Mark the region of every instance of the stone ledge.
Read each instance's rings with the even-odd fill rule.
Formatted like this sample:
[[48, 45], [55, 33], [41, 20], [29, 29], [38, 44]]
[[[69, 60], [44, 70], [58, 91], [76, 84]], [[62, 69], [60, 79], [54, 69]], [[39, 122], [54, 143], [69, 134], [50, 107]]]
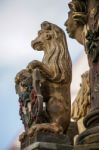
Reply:
[[34, 143], [38, 143], [36, 142], [43, 143], [48, 143], [63, 144], [70, 145], [71, 144], [67, 135], [63, 135], [63, 134], [60, 135], [48, 132], [44, 132], [40, 131], [41, 132], [36, 132], [33, 136], [29, 137], [30, 136], [25, 137], [24, 141], [22, 142], [21, 143], [21, 150], [25, 149], [25, 147], [28, 147]]
[[99, 143], [96, 143], [92, 144], [79, 145], [74, 146], [74, 149], [72, 150], [99, 150]]
[[33, 144], [32, 144], [22, 150], [71, 150], [74, 148], [70, 145], [62, 144], [51, 143], [45, 142], [37, 142]]
[[99, 150], [99, 144], [96, 143], [94, 144], [78, 145], [76, 145], [73, 147], [72, 145], [62, 144], [53, 143], [43, 142], [36, 142], [32, 144], [21, 150]]

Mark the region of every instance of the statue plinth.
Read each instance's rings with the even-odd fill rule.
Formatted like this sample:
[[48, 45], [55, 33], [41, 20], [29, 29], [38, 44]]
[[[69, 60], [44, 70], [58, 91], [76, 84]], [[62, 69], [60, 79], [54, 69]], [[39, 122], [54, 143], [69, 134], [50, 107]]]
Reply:
[[53, 146], [55, 150], [55, 147], [71, 147], [66, 145], [69, 145], [70, 143], [69, 139], [67, 135], [59, 134], [61, 135], [48, 132], [41, 131], [37, 132], [31, 136], [26, 136], [25, 138], [21, 143], [21, 150], [30, 149], [28, 150], [33, 149], [33, 150], [37, 149], [35, 150], [40, 149], [46, 149], [50, 148], [53, 149]]
[[74, 148], [72, 146], [64, 144], [48, 143], [49, 142], [37, 142], [33, 144], [32, 144], [25, 148], [23, 149], [26, 150], [71, 150]]

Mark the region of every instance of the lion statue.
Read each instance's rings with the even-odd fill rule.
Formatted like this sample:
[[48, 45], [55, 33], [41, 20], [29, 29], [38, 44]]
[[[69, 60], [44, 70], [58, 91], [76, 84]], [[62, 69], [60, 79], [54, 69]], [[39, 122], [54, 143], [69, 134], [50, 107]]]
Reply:
[[49, 119], [49, 123], [43, 123], [34, 125], [29, 129], [28, 134], [31, 135], [36, 131], [41, 130], [45, 130], [56, 133], [66, 133], [70, 120], [71, 108], [70, 87], [72, 76], [72, 65], [71, 60], [68, 49], [65, 35], [64, 31], [61, 28], [54, 24], [53, 24], [46, 21], [41, 24], [41, 29], [38, 33], [38, 35], [36, 39], [31, 42], [31, 45], [33, 49], [40, 51], [44, 50], [44, 56], [42, 62], [35, 60], [29, 63], [27, 67], [27, 68], [32, 75], [33, 79], [33, 87], [35, 87], [34, 79], [37, 78], [36, 73], [37, 72], [39, 73], [40, 81], [40, 85], [42, 89], [43, 97], [46, 107], [46, 112], [48, 113]]

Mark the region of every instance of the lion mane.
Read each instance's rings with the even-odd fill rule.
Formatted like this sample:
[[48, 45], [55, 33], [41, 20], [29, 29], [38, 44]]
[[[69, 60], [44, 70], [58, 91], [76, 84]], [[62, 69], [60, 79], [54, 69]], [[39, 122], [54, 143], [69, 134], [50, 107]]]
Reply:
[[54, 81], [52, 82], [59, 82], [57, 83], [63, 82], [67, 83], [65, 82], [71, 81], [71, 71], [72, 65], [70, 56], [68, 50], [67, 43], [64, 31], [56, 25], [48, 22], [43, 22], [41, 25], [41, 32], [47, 33], [47, 36], [49, 36], [49, 40], [47, 44], [46, 43], [47, 47], [46, 45], [47, 53], [46, 51], [43, 59], [43, 63], [50, 67], [53, 71], [53, 77], [50, 79]]

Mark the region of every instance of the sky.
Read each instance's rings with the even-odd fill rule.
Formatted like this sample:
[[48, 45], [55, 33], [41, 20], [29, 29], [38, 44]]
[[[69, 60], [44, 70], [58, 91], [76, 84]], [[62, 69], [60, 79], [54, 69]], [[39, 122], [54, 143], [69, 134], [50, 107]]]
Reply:
[[15, 92], [15, 87], [14, 80], [16, 73], [23, 69], [27, 66], [29, 62], [35, 59], [40, 60], [42, 60], [43, 54], [43, 52], [39, 52], [35, 51], [31, 48], [31, 41], [36, 37], [37, 33], [40, 28], [40, 24], [44, 21], [48, 21], [58, 25], [59, 26], [65, 31], [67, 39], [69, 51], [72, 59], [73, 64], [77, 64], [76, 63], [83, 50], [83, 47], [74, 40], [69, 38], [65, 30], [64, 22], [66, 21], [68, 14], [68, 4], [69, 0], [0, 0], [0, 55], [0, 119], [0, 150], [8, 150], [8, 147], [23, 126], [20, 120], [19, 114], [19, 110], [18, 97]]

